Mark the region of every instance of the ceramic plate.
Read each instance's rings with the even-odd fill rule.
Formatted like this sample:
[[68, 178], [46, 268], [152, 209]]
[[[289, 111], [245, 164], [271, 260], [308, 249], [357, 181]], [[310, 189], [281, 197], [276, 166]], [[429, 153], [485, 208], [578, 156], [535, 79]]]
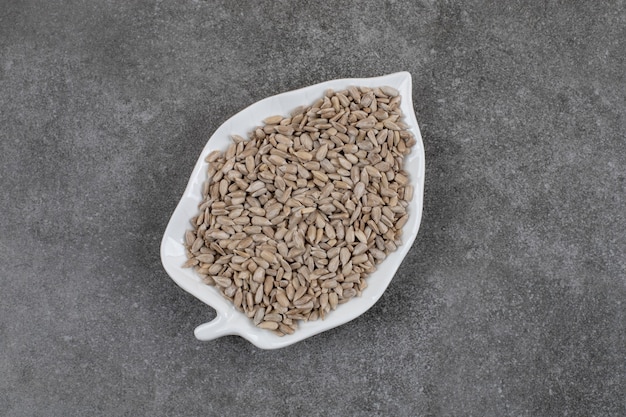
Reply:
[[[417, 236], [422, 213], [424, 174], [425, 169], [423, 144], [412, 102], [412, 81], [409, 72], [401, 72], [379, 77], [355, 79], [337, 79], [266, 98], [248, 107], [232, 117], [218, 128], [201, 152], [182, 197], [167, 226], [161, 245], [161, 257], [164, 268], [177, 285], [216, 310], [216, 319], [195, 328], [195, 336], [201, 340], [210, 340], [227, 335], [239, 335], [262, 349], [272, 349], [284, 347], [343, 324], [358, 317], [374, 305], [386, 289]], [[403, 244], [386, 258], [367, 279], [368, 285], [360, 297], [355, 297], [328, 314], [325, 319], [300, 323], [294, 334], [281, 337], [269, 331], [255, 327], [250, 319], [240, 312], [214, 288], [204, 284], [192, 269], [181, 268], [186, 259], [183, 243], [185, 230], [190, 229], [190, 219], [198, 214], [197, 209], [201, 199], [201, 191], [208, 167], [204, 159], [212, 150], [225, 150], [230, 143], [229, 135], [236, 134], [245, 137], [250, 130], [262, 124], [264, 118], [277, 114], [288, 115], [295, 107], [309, 105], [321, 97], [326, 89], [341, 90], [351, 85], [374, 87], [387, 85], [398, 89], [402, 97], [401, 107], [405, 121], [417, 141], [411, 152], [405, 159], [404, 168], [410, 175], [410, 181], [414, 187], [414, 196], [408, 207], [409, 219], [403, 229]]]

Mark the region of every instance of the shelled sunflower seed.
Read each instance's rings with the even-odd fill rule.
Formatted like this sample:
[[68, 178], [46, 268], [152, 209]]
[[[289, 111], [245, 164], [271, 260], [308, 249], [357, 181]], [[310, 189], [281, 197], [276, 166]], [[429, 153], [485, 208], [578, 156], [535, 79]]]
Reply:
[[206, 284], [213, 285], [258, 327], [270, 330], [281, 336], [294, 333], [299, 321], [322, 319], [339, 305], [362, 293], [367, 286], [367, 278], [385, 258], [402, 243], [402, 228], [408, 218], [407, 206], [414, 192], [402, 163], [416, 142], [402, 118], [399, 92], [390, 86], [376, 87], [351, 87], [341, 91], [327, 91], [324, 96], [309, 106], [297, 108], [287, 117], [277, 115], [266, 118], [263, 124], [250, 132], [247, 139], [236, 135], [232, 136], [232, 144], [224, 151], [213, 151], [205, 158], [209, 165], [198, 215], [191, 219], [193, 229], [186, 232], [184, 239], [188, 259], [183, 266], [194, 268]]

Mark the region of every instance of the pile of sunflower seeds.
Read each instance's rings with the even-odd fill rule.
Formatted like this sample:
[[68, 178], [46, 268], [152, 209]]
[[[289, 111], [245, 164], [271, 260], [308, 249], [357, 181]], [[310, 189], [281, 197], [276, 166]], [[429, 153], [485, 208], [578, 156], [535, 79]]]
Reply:
[[248, 140], [235, 135], [226, 151], [214, 151], [206, 157], [209, 167], [198, 215], [191, 220], [194, 229], [186, 232], [184, 240], [188, 258], [184, 266], [194, 268], [206, 284], [213, 285], [258, 327], [270, 330], [281, 336], [294, 333], [299, 321], [322, 319], [339, 305], [362, 293], [367, 285], [366, 279], [387, 256], [401, 244], [402, 229], [408, 218], [407, 206], [414, 192], [402, 163], [416, 142], [402, 118], [399, 91], [385, 86], [376, 88], [350, 87], [343, 91], [329, 91], [312, 105], [295, 109], [289, 117], [275, 116], [266, 118], [263, 125], [250, 132]]

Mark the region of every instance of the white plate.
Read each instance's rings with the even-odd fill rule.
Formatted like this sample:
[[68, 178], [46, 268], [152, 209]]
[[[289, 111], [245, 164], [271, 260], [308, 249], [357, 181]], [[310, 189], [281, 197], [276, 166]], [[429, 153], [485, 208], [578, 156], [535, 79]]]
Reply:
[[[374, 305], [386, 289], [417, 236], [422, 213], [424, 176], [425, 169], [423, 144], [419, 128], [412, 105], [412, 82], [410, 72], [401, 72], [379, 77], [360, 79], [338, 79], [295, 90], [264, 99], [250, 106], [232, 117], [219, 127], [202, 150], [183, 195], [168, 224], [161, 245], [161, 258], [165, 270], [179, 286], [216, 310], [216, 319], [198, 326], [195, 330], [195, 336], [201, 340], [210, 340], [227, 335], [239, 335], [260, 348], [271, 349], [284, 347], [343, 324], [358, 317]], [[255, 327], [250, 319], [240, 312], [214, 288], [204, 284], [192, 269], [184, 269], [180, 266], [187, 260], [183, 243], [185, 231], [191, 228], [190, 219], [196, 215], [201, 198], [202, 185], [206, 178], [207, 164], [204, 159], [213, 149], [225, 150], [230, 143], [229, 135], [236, 134], [246, 137], [250, 130], [262, 124], [264, 118], [278, 114], [287, 115], [296, 107], [309, 104], [320, 98], [326, 89], [341, 90], [351, 85], [374, 87], [387, 85], [398, 89], [402, 97], [401, 107], [405, 120], [417, 141], [410, 154], [405, 159], [404, 168], [410, 175], [410, 181], [414, 187], [414, 196], [409, 205], [409, 219], [403, 229], [403, 245], [389, 255], [367, 279], [368, 285], [360, 297], [355, 297], [328, 314], [324, 320], [301, 322], [294, 334], [280, 337], [269, 331]]]

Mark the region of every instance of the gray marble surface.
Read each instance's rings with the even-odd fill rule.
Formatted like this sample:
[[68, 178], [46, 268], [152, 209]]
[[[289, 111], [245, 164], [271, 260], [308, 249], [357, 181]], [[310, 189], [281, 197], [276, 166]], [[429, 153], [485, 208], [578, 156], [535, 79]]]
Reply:
[[[198, 1], [3, 1], [0, 11], [0, 416], [217, 416], [240, 415], [263, 416], [622, 416], [626, 415], [626, 220], [625, 216], [626, 138], [626, 6], [623, 1], [383, 1], [346, 2]], [[419, 236], [384, 296], [369, 312], [350, 323], [284, 349], [263, 352], [237, 336], [204, 343], [193, 338], [193, 327], [212, 318], [215, 312], [174, 285], [160, 265], [159, 241], [198, 155], [211, 133], [228, 117], [263, 97], [334, 78], [374, 76], [404, 70], [412, 72], [415, 109], [427, 149], [424, 213]]]

